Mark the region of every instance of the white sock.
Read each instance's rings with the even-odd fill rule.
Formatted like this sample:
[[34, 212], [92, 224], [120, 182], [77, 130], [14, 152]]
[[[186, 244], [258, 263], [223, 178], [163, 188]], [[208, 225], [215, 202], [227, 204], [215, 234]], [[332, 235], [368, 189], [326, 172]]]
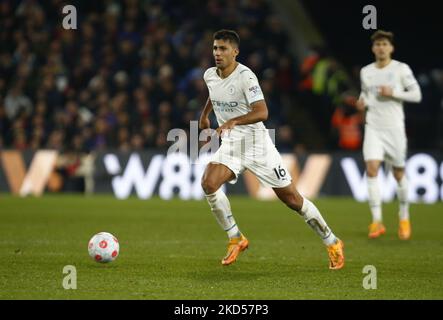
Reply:
[[219, 188], [215, 193], [211, 194], [205, 194], [206, 198], [217, 221], [223, 230], [227, 232], [229, 238], [239, 237], [241, 233], [240, 232], [232, 214], [230, 205], [229, 201], [224, 192]]
[[405, 174], [399, 182], [397, 188], [397, 195], [399, 202], [399, 216], [400, 220], [410, 219], [409, 218], [409, 213], [408, 192], [408, 182], [406, 177]]
[[316, 206], [312, 202], [305, 198], [303, 198], [303, 204], [301, 210], [301, 214], [303, 215], [305, 222], [322, 238], [324, 245], [330, 245], [335, 244], [337, 240], [335, 236], [327, 225], [325, 221]]
[[367, 177], [368, 196], [368, 200], [370, 208], [372, 215], [372, 219], [374, 223], [376, 222], [380, 222], [382, 221], [381, 200], [380, 192], [378, 184], [377, 177]]

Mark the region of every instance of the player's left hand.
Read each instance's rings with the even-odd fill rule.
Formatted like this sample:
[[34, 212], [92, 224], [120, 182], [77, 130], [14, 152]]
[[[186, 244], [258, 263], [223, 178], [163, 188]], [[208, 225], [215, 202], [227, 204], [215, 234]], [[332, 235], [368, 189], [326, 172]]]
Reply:
[[379, 90], [379, 94], [384, 97], [392, 97], [393, 93], [393, 89], [391, 87], [387, 86], [380, 86]]
[[236, 124], [235, 120], [231, 119], [226, 122], [221, 126], [216, 129], [216, 133], [221, 137], [223, 135], [229, 134], [229, 132]]

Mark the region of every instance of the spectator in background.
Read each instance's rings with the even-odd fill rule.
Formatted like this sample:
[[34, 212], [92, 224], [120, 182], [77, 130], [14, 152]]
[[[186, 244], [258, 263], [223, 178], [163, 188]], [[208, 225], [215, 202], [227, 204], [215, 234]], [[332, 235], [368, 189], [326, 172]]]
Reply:
[[336, 108], [331, 120], [333, 128], [335, 132], [332, 136], [337, 136], [338, 140], [337, 144], [340, 149], [352, 151], [353, 150], [358, 150], [361, 148], [362, 138], [362, 133], [363, 117], [361, 113], [357, 111], [355, 104], [357, 100], [356, 93], [345, 93], [343, 96], [343, 103]]
[[16, 84], [9, 92], [6, 97], [4, 102], [6, 114], [10, 121], [14, 120], [18, 115], [24, 112], [27, 115], [31, 114], [33, 105], [31, 99], [23, 93], [21, 88], [19, 84]]

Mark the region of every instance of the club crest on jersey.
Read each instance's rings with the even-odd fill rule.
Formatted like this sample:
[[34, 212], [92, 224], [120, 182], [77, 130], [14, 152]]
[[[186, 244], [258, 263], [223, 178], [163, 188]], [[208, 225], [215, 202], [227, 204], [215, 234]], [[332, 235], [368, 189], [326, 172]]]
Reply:
[[229, 86], [228, 90], [229, 94], [233, 95], [235, 92], [235, 87], [236, 86], [233, 85]]

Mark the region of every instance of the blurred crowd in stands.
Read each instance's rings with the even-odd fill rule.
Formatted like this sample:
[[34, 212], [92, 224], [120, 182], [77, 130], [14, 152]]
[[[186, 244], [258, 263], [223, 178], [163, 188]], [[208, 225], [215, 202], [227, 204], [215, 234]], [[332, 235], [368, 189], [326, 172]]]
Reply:
[[[277, 129], [277, 145], [281, 151], [303, 150], [307, 148], [356, 150], [360, 148], [362, 139], [362, 115], [356, 112], [354, 105], [359, 92], [358, 71], [347, 70], [334, 59], [320, 49], [316, 49], [302, 61], [297, 61], [290, 52], [289, 38], [277, 16], [266, 0], [189, 1], [159, 0], [149, 1], [125, 0], [81, 1], [77, 6], [78, 30], [65, 30], [62, 26], [62, 7], [69, 3], [59, 0], [32, 0], [14, 1], [2, 0], [0, 6], [0, 148], [29, 149], [51, 148], [64, 152], [88, 152], [95, 150], [113, 149], [123, 151], [168, 147], [167, 132], [173, 128], [189, 129], [189, 121], [197, 120], [207, 98], [207, 89], [202, 78], [203, 72], [213, 64], [212, 51], [212, 33], [218, 29], [229, 28], [237, 30], [241, 38], [240, 61], [250, 67], [258, 76], [265, 95], [270, 113], [268, 127]], [[421, 133], [420, 120], [426, 122], [425, 112], [441, 118], [443, 87], [443, 71], [435, 70], [431, 73], [417, 74], [425, 97], [420, 107], [414, 107], [410, 114], [420, 123], [411, 129]]]
[[[217, 1], [89, 1], [77, 6], [78, 30], [63, 30], [62, 25], [64, 1], [25, 1], [0, 1], [0, 40], [2, 44], [0, 54], [0, 146], [21, 149], [53, 148], [62, 151], [84, 151], [114, 149], [125, 151], [168, 147], [167, 132], [172, 128], [189, 128], [189, 120], [197, 120], [207, 98], [207, 89], [202, 77], [205, 70], [213, 65], [212, 48], [212, 33], [221, 28], [235, 28], [241, 36], [241, 61], [251, 67], [259, 77], [270, 108], [273, 125], [277, 127], [284, 125], [287, 118], [281, 107], [281, 98], [294, 88], [294, 63], [288, 52], [288, 37], [265, 1], [228, 1], [222, 5]], [[196, 19], [196, 7], [200, 10]]]

